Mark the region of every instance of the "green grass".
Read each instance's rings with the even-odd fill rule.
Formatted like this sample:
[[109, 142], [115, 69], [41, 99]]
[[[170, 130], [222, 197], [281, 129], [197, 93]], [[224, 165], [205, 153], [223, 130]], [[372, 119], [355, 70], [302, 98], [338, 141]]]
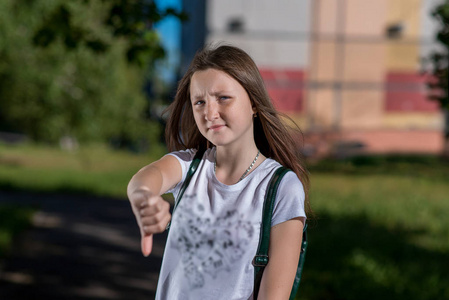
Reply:
[[320, 165], [312, 167], [311, 178], [312, 186], [310, 198], [317, 217], [309, 231], [310, 243], [298, 299], [449, 299], [449, 217], [449, 165], [436, 158], [428, 158], [402, 160], [391, 160], [386, 157], [364, 158], [374, 163], [356, 165], [355, 161], [324, 162]]
[[103, 196], [126, 197], [126, 187], [132, 175], [142, 167], [164, 154], [162, 147], [158, 147], [150, 154], [134, 154], [122, 151], [113, 151], [103, 146], [90, 146], [71, 152], [64, 151], [59, 149], [33, 145], [17, 146], [6, 146], [0, 144], [0, 189], [7, 190], [29, 190], [35, 192], [51, 192], [80, 193]]
[[[372, 156], [352, 158], [340, 161], [330, 160], [311, 166], [311, 204], [317, 216], [309, 228], [309, 246], [298, 298], [311, 300], [394, 299], [420, 300], [431, 299], [449, 299], [449, 163], [432, 156]], [[0, 189], [6, 189], [45, 192], [85, 193], [97, 195], [126, 198], [126, 186], [131, 176], [140, 168], [163, 154], [163, 150], [159, 149], [151, 154], [133, 154], [108, 150], [103, 147], [91, 147], [74, 152], [67, 152], [56, 149], [29, 145], [16, 147], [0, 145]], [[29, 210], [8, 207], [6, 214], [0, 206], [0, 243], [8, 244], [14, 234], [27, 225], [11, 225], [12, 220], [2, 224], [2, 219], [16, 220], [20, 224], [29, 219]], [[4, 227], [11, 229], [9, 234], [1, 233]]]

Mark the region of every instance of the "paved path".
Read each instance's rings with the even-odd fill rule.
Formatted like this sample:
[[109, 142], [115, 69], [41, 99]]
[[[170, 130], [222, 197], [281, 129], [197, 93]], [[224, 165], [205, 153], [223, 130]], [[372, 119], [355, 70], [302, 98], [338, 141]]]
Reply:
[[140, 252], [140, 238], [137, 225], [131, 211], [128, 201], [121, 199], [98, 198], [89, 196], [47, 195], [0, 191], [0, 204], [9, 203], [20, 205], [31, 205], [37, 207], [38, 211], [33, 221], [34, 227], [21, 235], [15, 244], [12, 254], [4, 261], [0, 263], [0, 300], [34, 299], [57, 300], [108, 299], [121, 299], [126, 300], [153, 299], [165, 241], [165, 235], [158, 235], [154, 242], [153, 254], [145, 259]]

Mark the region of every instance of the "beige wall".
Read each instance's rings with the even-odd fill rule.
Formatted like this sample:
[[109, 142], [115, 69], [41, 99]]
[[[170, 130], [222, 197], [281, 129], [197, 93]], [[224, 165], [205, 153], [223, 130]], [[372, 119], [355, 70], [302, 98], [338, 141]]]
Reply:
[[[387, 4], [387, 0], [371, 1], [346, 0], [346, 6], [339, 21], [337, 15], [342, 8], [337, 6], [337, 1], [316, 1], [313, 11], [313, 17], [317, 20], [312, 24], [315, 35], [323, 37], [313, 40], [311, 55], [312, 55], [309, 72], [311, 81], [315, 83], [308, 93], [308, 112], [315, 127], [324, 128], [336, 127], [341, 129], [360, 128], [375, 128], [380, 126], [382, 122], [383, 106], [383, 94], [381, 90], [385, 75], [385, 57], [386, 49], [384, 44], [371, 42], [365, 39], [377, 40], [383, 37]], [[342, 83], [342, 89], [333, 89], [332, 85]], [[345, 40], [339, 42], [336, 38], [339, 33]], [[367, 90], [359, 87], [367, 85], [371, 86]]]
[[386, 18], [386, 26], [397, 24], [401, 24], [403, 28], [402, 34], [400, 38], [396, 40], [394, 39], [390, 41], [387, 47], [387, 67], [389, 70], [400, 71], [417, 71], [419, 67], [419, 45], [413, 42], [420, 38], [421, 24], [421, 12], [423, 4], [421, 0], [389, 0]]
[[[390, 0], [368, 1], [352, 0], [338, 1], [318, 0], [313, 3], [312, 12], [312, 28], [314, 36], [311, 47], [311, 58], [308, 73], [312, 86], [307, 92], [306, 109], [311, 128], [322, 129], [340, 129], [344, 130], [359, 129], [436, 129], [441, 128], [442, 118], [438, 112], [385, 112], [385, 82], [388, 72], [400, 72], [413, 73], [418, 72], [420, 64], [419, 45], [418, 41], [423, 36], [421, 20], [424, 0]], [[388, 26], [400, 22], [404, 25], [403, 35], [398, 39], [389, 39], [385, 33]], [[343, 41], [336, 39], [340, 33], [343, 37]], [[334, 88], [341, 83], [342, 89]], [[344, 3], [345, 7], [336, 5]], [[341, 19], [337, 20], [340, 13]]]

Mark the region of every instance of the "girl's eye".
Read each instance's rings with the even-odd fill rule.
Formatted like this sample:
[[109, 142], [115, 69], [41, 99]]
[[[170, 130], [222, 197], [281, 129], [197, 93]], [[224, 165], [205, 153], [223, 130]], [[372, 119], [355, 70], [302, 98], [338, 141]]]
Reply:
[[230, 98], [231, 97], [225, 96], [219, 96], [219, 100], [225, 100]]
[[194, 105], [200, 105], [204, 104], [204, 101], [203, 100], [199, 100], [195, 102]]

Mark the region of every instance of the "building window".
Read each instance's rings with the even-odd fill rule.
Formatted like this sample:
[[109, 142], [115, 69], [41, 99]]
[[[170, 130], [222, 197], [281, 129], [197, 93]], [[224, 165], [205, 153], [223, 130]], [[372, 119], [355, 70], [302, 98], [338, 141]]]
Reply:
[[386, 29], [386, 36], [390, 39], [398, 39], [402, 37], [404, 30], [404, 26], [403, 22], [396, 22], [398, 23], [389, 24]]
[[232, 33], [242, 33], [244, 30], [244, 23], [241, 17], [236, 17], [229, 19], [227, 26], [228, 27], [228, 31]]

